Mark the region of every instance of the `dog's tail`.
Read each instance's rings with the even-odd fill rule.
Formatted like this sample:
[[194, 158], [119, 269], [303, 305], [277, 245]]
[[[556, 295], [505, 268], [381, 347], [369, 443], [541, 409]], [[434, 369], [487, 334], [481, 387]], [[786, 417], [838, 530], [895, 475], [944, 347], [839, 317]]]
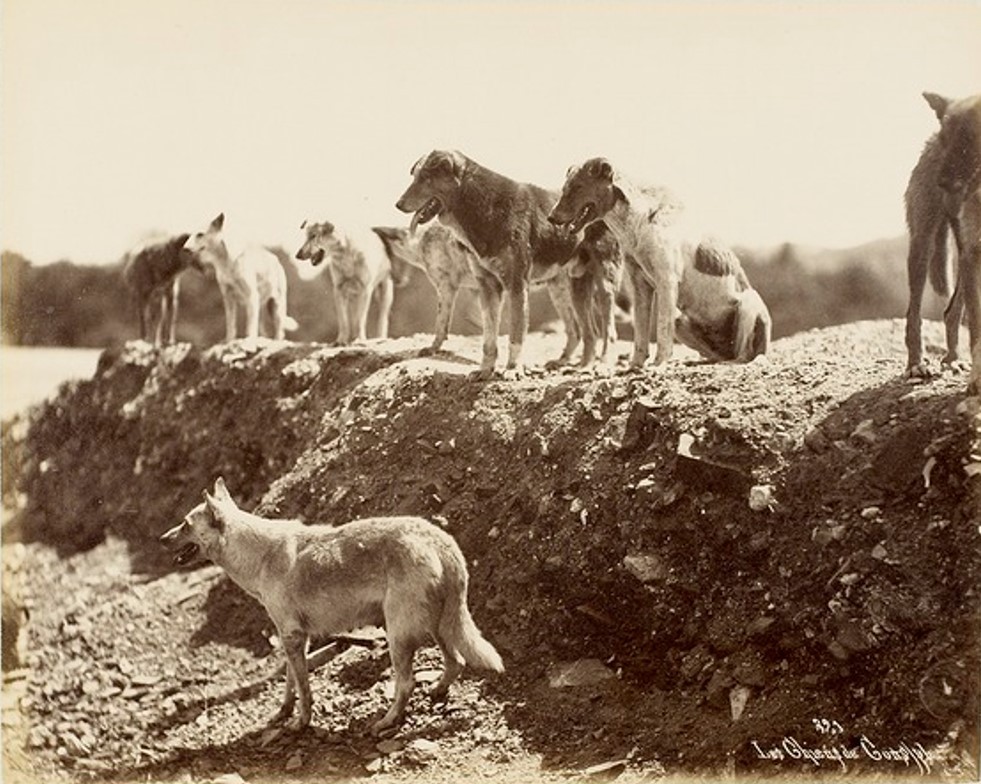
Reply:
[[285, 331], [295, 331], [299, 329], [299, 325], [295, 318], [288, 315], [286, 315], [283, 320], [283, 327]]
[[473, 620], [466, 603], [466, 578], [464, 574], [462, 581], [451, 587], [446, 599], [440, 621], [440, 634], [443, 640], [455, 649], [470, 667], [498, 672], [504, 672], [504, 664], [496, 649], [485, 639]]

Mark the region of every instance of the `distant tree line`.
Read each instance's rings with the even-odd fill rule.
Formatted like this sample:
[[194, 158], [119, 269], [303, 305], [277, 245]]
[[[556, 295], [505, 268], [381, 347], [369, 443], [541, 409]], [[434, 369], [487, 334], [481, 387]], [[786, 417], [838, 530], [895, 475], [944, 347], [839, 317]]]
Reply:
[[[789, 243], [768, 254], [738, 250], [748, 276], [770, 307], [776, 338], [804, 330], [863, 319], [900, 317], [906, 312], [905, 243], [891, 242], [874, 251], [867, 248], [837, 253], [833, 263], [821, 264]], [[2, 252], [2, 335], [5, 345], [99, 347], [114, 346], [138, 336], [137, 310], [121, 278], [121, 265], [77, 265], [67, 261], [37, 266], [15, 252]], [[300, 323], [300, 329], [289, 336], [296, 341], [328, 342], [336, 335], [336, 325], [328, 275], [305, 280], [299, 274], [296, 264], [284, 250], [273, 248], [283, 262], [288, 278], [290, 314]], [[220, 295], [213, 275], [189, 271], [183, 274], [178, 323], [178, 339], [201, 345], [211, 345], [224, 337], [224, 321]], [[436, 296], [422, 271], [414, 271], [408, 286], [396, 291], [390, 334], [395, 337], [433, 330]], [[480, 317], [474, 294], [464, 290], [460, 295], [451, 331], [467, 334], [480, 333]], [[532, 301], [532, 329], [556, 318], [543, 292], [536, 292]], [[928, 305], [927, 317], [939, 318], [942, 307], [935, 297]]]

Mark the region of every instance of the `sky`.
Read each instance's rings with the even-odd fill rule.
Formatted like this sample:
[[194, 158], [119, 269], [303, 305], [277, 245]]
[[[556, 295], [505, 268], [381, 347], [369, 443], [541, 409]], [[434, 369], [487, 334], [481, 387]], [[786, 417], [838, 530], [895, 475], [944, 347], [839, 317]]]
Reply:
[[461, 2], [278, 0], [0, 0], [0, 245], [40, 264], [66, 259], [81, 263], [112, 263], [149, 232], [197, 231], [223, 211], [227, 233], [237, 241], [299, 247], [303, 219], [328, 220], [343, 228], [408, 224], [393, 204], [408, 184], [411, 164], [434, 148], [458, 149], [490, 169], [518, 180], [559, 189], [568, 166], [601, 154], [635, 182], [671, 186], [714, 235], [738, 245], [757, 247], [788, 241], [823, 247], [845, 247], [904, 233], [902, 197], [910, 170], [937, 121], [919, 93], [928, 90], [956, 97], [978, 92], [981, 81], [981, 2], [671, 2], [552, 0]]

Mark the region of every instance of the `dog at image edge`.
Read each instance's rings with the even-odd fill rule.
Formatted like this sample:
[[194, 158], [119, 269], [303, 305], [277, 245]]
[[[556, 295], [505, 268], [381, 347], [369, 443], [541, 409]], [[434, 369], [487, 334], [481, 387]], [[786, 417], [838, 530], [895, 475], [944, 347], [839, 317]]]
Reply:
[[287, 661], [286, 689], [283, 704], [272, 721], [283, 721], [292, 715], [298, 694], [300, 714], [294, 728], [301, 729], [311, 722], [312, 701], [306, 656], [307, 640], [312, 636], [329, 636], [367, 625], [385, 626], [395, 681], [395, 698], [389, 710], [371, 729], [377, 735], [401, 723], [414, 685], [412, 662], [414, 652], [431, 638], [437, 642], [444, 659], [444, 673], [431, 692], [439, 700], [466, 665], [495, 672], [504, 671], [500, 656], [475, 625], [467, 606], [468, 573], [464, 556], [452, 536], [419, 517], [382, 517], [361, 519], [340, 526], [304, 524], [295, 520], [269, 520], [239, 509], [219, 477], [212, 493], [186, 515], [182, 522], [161, 536], [161, 542], [175, 553], [175, 563], [182, 566], [206, 559], [222, 567], [233, 581], [265, 607], [283, 643]]

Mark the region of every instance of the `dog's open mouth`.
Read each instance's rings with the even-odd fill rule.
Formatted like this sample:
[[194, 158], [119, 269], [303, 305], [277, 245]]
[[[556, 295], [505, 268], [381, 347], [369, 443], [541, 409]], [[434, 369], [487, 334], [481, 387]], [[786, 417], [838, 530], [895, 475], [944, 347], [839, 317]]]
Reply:
[[570, 232], [575, 233], [579, 231], [594, 219], [596, 214], [596, 207], [594, 203], [590, 202], [583, 206], [576, 217], [567, 224]]
[[317, 248], [310, 257], [311, 264], [315, 266], [319, 265], [323, 260], [326, 254], [324, 248]]
[[200, 549], [198, 545], [194, 543], [188, 543], [181, 547], [174, 556], [174, 560], [175, 564], [182, 566], [194, 561], [198, 556]]
[[442, 211], [443, 206], [440, 200], [436, 197], [432, 197], [419, 210], [414, 213], [410, 226], [410, 232], [414, 233], [417, 226], [422, 225], [431, 220]]

